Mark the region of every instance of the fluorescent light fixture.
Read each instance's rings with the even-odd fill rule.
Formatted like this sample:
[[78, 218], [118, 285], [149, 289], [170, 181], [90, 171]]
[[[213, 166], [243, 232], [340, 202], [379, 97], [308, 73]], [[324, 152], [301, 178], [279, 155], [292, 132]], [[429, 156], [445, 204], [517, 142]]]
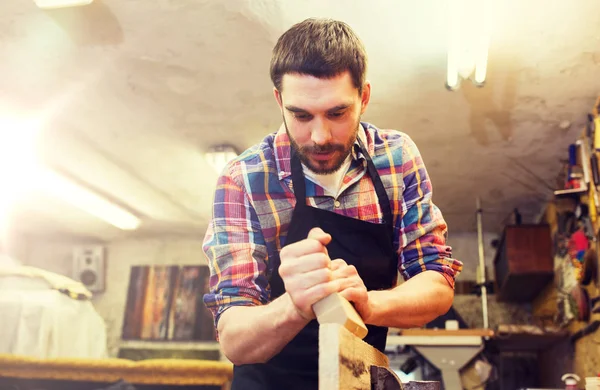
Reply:
[[37, 6], [42, 9], [50, 9], [63, 8], [79, 6], [87, 5], [91, 4], [94, 0], [34, 0]]
[[453, 90], [458, 88], [462, 80], [470, 78], [476, 86], [484, 86], [487, 74], [488, 53], [491, 27], [491, 0], [449, 0], [449, 31], [446, 85], [448, 89]]
[[448, 50], [447, 57], [447, 76], [446, 87], [451, 90], [458, 88], [460, 82], [459, 73], [459, 65], [460, 39], [460, 10], [461, 0], [449, 0], [449, 13], [448, 11], [449, 19]]
[[492, 7], [491, 0], [484, 0], [477, 3], [480, 8], [477, 12], [484, 17], [482, 17], [478, 29], [480, 32], [477, 36], [476, 45], [475, 70], [474, 83], [479, 86], [483, 85], [486, 79], [487, 72], [488, 56], [489, 46], [491, 31], [491, 9]]
[[205, 158], [208, 163], [213, 167], [213, 169], [219, 173], [221, 173], [229, 161], [230, 161], [238, 156], [238, 154], [234, 147], [230, 145], [216, 145], [218, 146], [211, 147], [208, 152], [205, 153]]
[[141, 222], [139, 218], [127, 211], [95, 193], [62, 175], [46, 168], [41, 168], [36, 178], [39, 188], [45, 192], [64, 200], [86, 212], [122, 230], [134, 230], [138, 228]]

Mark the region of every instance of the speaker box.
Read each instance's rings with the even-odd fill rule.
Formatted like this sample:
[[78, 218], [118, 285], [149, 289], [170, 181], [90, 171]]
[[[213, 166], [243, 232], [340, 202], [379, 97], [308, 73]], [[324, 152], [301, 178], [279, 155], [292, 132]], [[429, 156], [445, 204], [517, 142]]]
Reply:
[[83, 246], [73, 248], [73, 279], [81, 282], [86, 288], [92, 292], [103, 292], [105, 289], [105, 254], [104, 247], [100, 246]]

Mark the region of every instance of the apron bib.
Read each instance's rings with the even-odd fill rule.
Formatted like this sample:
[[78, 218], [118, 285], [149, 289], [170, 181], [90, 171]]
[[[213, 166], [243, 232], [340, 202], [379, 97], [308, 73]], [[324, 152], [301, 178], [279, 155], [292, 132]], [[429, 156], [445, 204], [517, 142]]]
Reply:
[[[383, 224], [367, 222], [308, 206], [306, 202], [305, 180], [300, 160], [292, 150], [291, 162], [293, 186], [296, 200], [285, 246], [305, 239], [312, 228], [318, 227], [332, 236], [332, 241], [326, 246], [331, 259], [342, 258], [348, 265], [354, 265], [368, 290], [381, 290], [393, 287], [397, 276], [397, 255], [393, 248], [393, 221], [389, 199], [375, 167], [363, 143], [358, 137], [359, 145], [367, 162], [367, 167], [375, 188], [384, 218]], [[275, 356], [266, 363], [235, 366], [231, 390], [318, 390], [318, 338], [319, 328], [317, 320], [313, 320]], [[363, 340], [384, 353], [388, 328], [368, 325], [368, 335]], [[273, 262], [273, 270], [270, 282], [272, 300], [285, 293], [285, 287], [278, 271], [280, 261], [277, 257]]]

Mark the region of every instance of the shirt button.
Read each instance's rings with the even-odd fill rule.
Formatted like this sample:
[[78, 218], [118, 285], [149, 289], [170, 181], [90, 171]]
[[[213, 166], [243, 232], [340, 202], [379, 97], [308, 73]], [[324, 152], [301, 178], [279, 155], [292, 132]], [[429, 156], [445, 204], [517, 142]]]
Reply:
[[334, 202], [334, 206], [335, 208], [339, 208], [341, 204], [339, 200], [335, 200]]

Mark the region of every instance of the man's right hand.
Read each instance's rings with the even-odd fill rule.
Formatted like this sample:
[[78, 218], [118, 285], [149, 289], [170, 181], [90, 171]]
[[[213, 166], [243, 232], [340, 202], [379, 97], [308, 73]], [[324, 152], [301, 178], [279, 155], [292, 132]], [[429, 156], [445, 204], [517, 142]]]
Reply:
[[327, 252], [326, 246], [331, 240], [331, 236], [319, 228], [312, 228], [306, 239], [286, 246], [280, 251], [280, 262], [279, 272], [287, 291], [300, 316], [307, 320], [315, 319], [315, 315], [312, 308], [315, 303], [337, 291], [339, 285], [332, 279], [331, 260]]

